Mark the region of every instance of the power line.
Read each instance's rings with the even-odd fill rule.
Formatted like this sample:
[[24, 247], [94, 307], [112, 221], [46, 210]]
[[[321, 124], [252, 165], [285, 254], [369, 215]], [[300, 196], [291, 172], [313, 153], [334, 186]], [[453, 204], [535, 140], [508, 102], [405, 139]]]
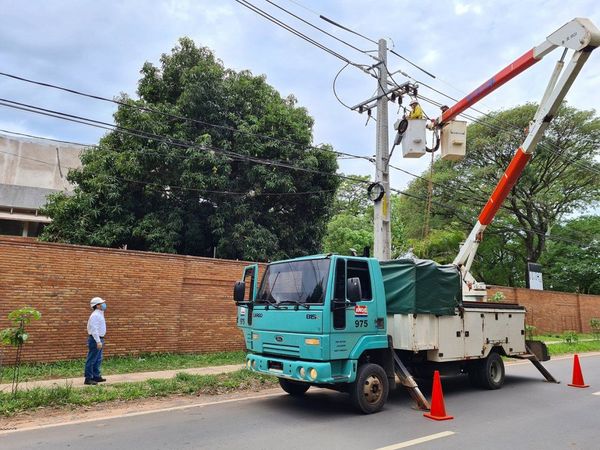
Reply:
[[144, 139], [153, 140], [186, 149], [193, 149], [220, 153], [232, 159], [294, 170], [328, 176], [336, 176], [341, 178], [359, 182], [365, 184], [370, 184], [370, 182], [347, 176], [292, 165], [283, 161], [268, 160], [241, 154], [228, 150], [206, 145], [199, 145], [190, 141], [174, 140], [169, 137], [139, 130], [112, 124], [96, 120], [39, 107], [9, 100], [0, 99], [0, 105], [33, 113], [60, 119], [103, 129]]
[[11, 78], [20, 81], [70, 93], [79, 96], [111, 103], [121, 106], [145, 112], [157, 114], [161, 116], [184, 121], [199, 124], [217, 129], [240, 133], [245, 135], [257, 137], [277, 142], [296, 146], [305, 149], [324, 151], [329, 151], [344, 156], [359, 158], [370, 160], [370, 158], [318, 147], [267, 135], [238, 129], [230, 126], [216, 124], [201, 120], [162, 111], [146, 106], [133, 104], [122, 101], [80, 91], [70, 88], [46, 82], [39, 81], [4, 72], [0, 72], [0, 76]]
[[348, 64], [358, 68], [369, 75], [373, 76], [363, 65], [355, 63], [339, 53], [311, 38], [282, 21], [273, 16], [250, 2], [246, 0], [235, 0], [236, 2], [266, 19], [315, 46]]
[[356, 51], [366, 55], [373, 59], [378, 60], [377, 58], [371, 55], [366, 51], [355, 46], [327, 31], [317, 26], [297, 15], [286, 9], [274, 2], [270, 0], [264, 0], [268, 3], [283, 11], [289, 15], [332, 38]]
[[54, 142], [85, 147], [92, 147], [92, 144], [84, 144], [76, 142], [56, 139], [52, 138], [38, 136], [20, 132], [13, 131], [2, 129], [0, 129], [0, 132], [17, 136], [27, 137], [36, 139], [40, 139]]

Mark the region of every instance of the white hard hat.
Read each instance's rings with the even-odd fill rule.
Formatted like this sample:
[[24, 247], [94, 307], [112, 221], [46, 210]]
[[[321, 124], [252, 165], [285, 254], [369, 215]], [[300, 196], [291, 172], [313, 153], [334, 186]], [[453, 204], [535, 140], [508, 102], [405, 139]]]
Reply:
[[95, 297], [91, 299], [90, 303], [90, 307], [92, 308], [97, 305], [100, 304], [105, 303], [105, 302], [102, 298], [98, 297]]
[[411, 106], [419, 103], [418, 102], [415, 98], [414, 100], [413, 100], [408, 104]]

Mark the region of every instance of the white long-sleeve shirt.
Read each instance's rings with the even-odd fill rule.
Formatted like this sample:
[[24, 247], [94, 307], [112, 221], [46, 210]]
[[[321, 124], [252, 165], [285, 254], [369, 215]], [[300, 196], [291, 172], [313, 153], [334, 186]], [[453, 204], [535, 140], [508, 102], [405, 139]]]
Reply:
[[87, 328], [88, 334], [92, 336], [97, 343], [101, 343], [100, 337], [104, 337], [106, 333], [106, 324], [103, 311], [99, 309], [95, 309], [90, 316], [87, 324]]

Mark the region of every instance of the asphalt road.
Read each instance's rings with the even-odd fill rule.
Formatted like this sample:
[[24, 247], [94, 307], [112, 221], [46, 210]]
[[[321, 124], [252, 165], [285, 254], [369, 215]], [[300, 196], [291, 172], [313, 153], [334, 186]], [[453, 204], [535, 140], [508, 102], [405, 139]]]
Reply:
[[442, 378], [447, 412], [454, 416], [454, 420], [437, 422], [424, 418], [421, 412], [412, 409], [412, 402], [404, 390], [392, 393], [384, 410], [377, 414], [367, 416], [355, 414], [346, 395], [324, 390], [309, 390], [305, 398], [297, 399], [281, 394], [241, 401], [232, 401], [205, 406], [33, 430], [0, 435], [0, 449], [127, 449], [311, 449], [378, 449], [386, 446], [388, 450], [414, 445], [418, 449], [600, 449], [600, 356], [581, 357], [585, 381], [592, 386], [586, 389], [578, 389], [566, 386], [571, 381], [572, 359], [550, 361], [545, 365], [562, 383], [558, 385], [547, 383], [530, 363], [508, 366], [505, 386], [499, 391], [476, 390], [470, 386], [466, 377]]

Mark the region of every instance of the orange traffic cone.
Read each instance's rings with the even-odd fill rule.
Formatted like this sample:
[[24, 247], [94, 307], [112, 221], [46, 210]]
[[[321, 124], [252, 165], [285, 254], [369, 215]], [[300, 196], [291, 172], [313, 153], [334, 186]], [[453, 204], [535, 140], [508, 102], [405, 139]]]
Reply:
[[579, 358], [577, 354], [574, 355], [573, 373], [572, 382], [569, 386], [581, 388], [586, 388], [590, 386], [584, 383], [584, 381], [580, 365]]
[[424, 416], [434, 420], [439, 420], [437, 421], [453, 419], [453, 416], [446, 415], [445, 407], [439, 371], [435, 370], [434, 375], [432, 393], [431, 409], [429, 413], [425, 413]]

